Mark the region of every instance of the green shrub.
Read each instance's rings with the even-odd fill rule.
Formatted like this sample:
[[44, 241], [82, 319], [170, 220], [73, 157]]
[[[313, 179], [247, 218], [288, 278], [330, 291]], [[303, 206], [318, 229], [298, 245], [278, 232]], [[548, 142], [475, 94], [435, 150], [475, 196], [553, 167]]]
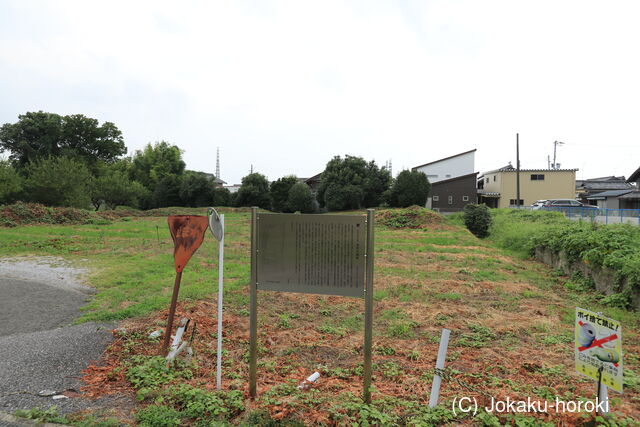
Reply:
[[486, 205], [482, 204], [479, 205], [475, 204], [467, 204], [464, 209], [464, 221], [466, 228], [479, 238], [487, 237], [489, 235], [489, 231], [492, 221], [489, 209]]
[[138, 411], [135, 415], [135, 417], [138, 422], [140, 427], [163, 427], [178, 426], [182, 425], [180, 412], [172, 408], [161, 405], [152, 405]]
[[97, 213], [82, 209], [70, 208], [48, 207], [34, 203], [29, 203], [17, 202], [13, 204], [0, 207], [0, 226], [6, 226], [11, 227], [19, 225], [28, 224], [93, 224], [98, 225], [109, 224], [111, 219], [115, 219], [116, 216], [106, 212]]
[[242, 391], [237, 390], [227, 391], [217, 391], [211, 392], [185, 384], [167, 390], [166, 398], [178, 408], [182, 416], [195, 419], [207, 419], [211, 418], [220, 419], [229, 419], [241, 413], [244, 409], [243, 395]]
[[126, 379], [137, 389], [144, 387], [147, 388], [156, 388], [163, 384], [171, 382], [176, 376], [176, 371], [168, 367], [166, 361], [163, 357], [157, 356], [147, 357], [149, 356], [133, 356], [132, 361], [133, 365], [127, 370]]
[[376, 221], [390, 228], [402, 229], [403, 228], [417, 229], [422, 228], [428, 228], [433, 225], [442, 223], [444, 220], [443, 216], [429, 209], [418, 206], [413, 206], [403, 209], [385, 209], [376, 211]]

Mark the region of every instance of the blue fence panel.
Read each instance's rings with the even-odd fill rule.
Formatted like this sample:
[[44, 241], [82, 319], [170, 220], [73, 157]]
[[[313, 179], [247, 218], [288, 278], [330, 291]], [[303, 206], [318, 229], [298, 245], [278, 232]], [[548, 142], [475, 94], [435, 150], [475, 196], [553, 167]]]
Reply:
[[[542, 206], [539, 210], [562, 212], [567, 218], [574, 219], [582, 219], [607, 224], [627, 223], [636, 225], [640, 225], [640, 209], [605, 209], [594, 206], [570, 207], [562, 207]], [[519, 207], [521, 208], [532, 209], [532, 207]]]

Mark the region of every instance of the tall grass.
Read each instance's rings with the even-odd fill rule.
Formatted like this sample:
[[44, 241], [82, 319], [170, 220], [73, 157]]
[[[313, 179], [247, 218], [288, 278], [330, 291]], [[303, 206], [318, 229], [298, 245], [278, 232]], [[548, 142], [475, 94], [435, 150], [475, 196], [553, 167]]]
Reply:
[[493, 224], [488, 239], [500, 247], [509, 251], [521, 257], [527, 257], [531, 255], [535, 244], [534, 237], [539, 235], [544, 232], [554, 230], [560, 230], [570, 225], [570, 221], [561, 212], [537, 211], [531, 211], [508, 209], [492, 209]]

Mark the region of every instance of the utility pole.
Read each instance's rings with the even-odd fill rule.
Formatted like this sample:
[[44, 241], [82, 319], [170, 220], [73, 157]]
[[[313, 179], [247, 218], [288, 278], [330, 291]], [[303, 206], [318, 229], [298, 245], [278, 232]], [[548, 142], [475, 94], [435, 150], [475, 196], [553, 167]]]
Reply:
[[564, 145], [564, 143], [556, 140], [555, 142], [554, 140], [554, 154], [552, 166], [553, 169], [558, 169], [558, 167], [556, 161], [556, 156], [557, 146], [560, 145]]
[[520, 206], [520, 172], [519, 149], [519, 135], [517, 132], [516, 137], [516, 207], [519, 208]]

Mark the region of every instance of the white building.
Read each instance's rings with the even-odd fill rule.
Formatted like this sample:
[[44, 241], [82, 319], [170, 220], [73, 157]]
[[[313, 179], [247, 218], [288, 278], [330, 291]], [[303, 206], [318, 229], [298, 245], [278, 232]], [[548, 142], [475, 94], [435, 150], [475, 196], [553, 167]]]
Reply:
[[474, 173], [475, 149], [458, 154], [428, 163], [412, 168], [412, 171], [417, 171], [425, 173], [430, 183], [446, 180]]

